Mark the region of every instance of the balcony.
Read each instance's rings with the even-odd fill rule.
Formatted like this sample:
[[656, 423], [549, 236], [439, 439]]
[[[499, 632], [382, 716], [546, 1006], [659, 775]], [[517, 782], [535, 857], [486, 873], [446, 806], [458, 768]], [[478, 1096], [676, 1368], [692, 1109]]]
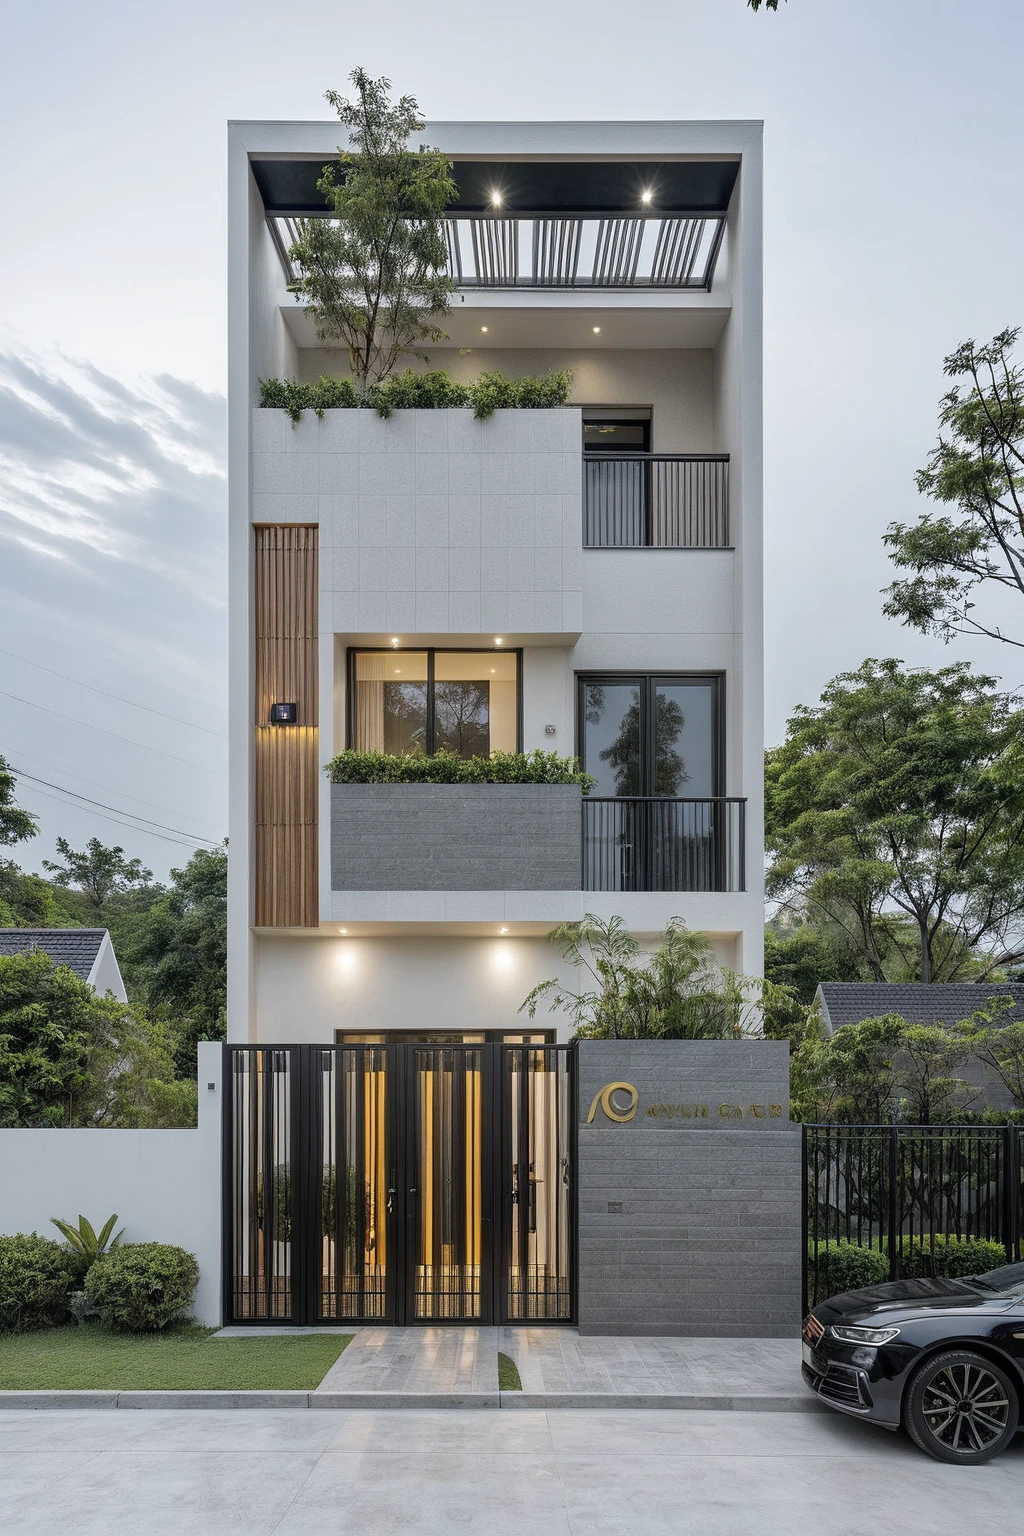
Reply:
[[589, 452], [584, 458], [583, 505], [583, 547], [588, 548], [725, 548], [729, 546], [729, 455], [602, 454]]
[[644, 797], [588, 798], [583, 799], [582, 888], [587, 891], [630, 892], [741, 892], [745, 887], [745, 800], [735, 798], [693, 799]]

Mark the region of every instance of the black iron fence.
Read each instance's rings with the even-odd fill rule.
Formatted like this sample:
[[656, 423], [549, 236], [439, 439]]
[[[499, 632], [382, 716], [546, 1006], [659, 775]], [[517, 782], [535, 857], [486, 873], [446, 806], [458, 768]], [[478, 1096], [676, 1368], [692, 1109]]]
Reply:
[[587, 454], [584, 459], [583, 509], [583, 547], [718, 548], [729, 545], [729, 459], [727, 455], [653, 455]]
[[688, 799], [657, 797], [588, 797], [583, 798], [583, 852], [582, 889], [592, 891], [741, 891], [744, 887], [746, 801], [735, 798]]
[[[880, 1279], [947, 1272], [958, 1245], [985, 1243], [990, 1248], [960, 1248], [968, 1262], [972, 1254], [1004, 1252], [1007, 1263], [1020, 1260], [1024, 1209], [1021, 1154], [1024, 1129], [1018, 1126], [923, 1126], [804, 1125], [804, 1307], [838, 1289], [851, 1288], [837, 1277], [853, 1273], [847, 1249], [867, 1250]], [[866, 1269], [861, 1265], [862, 1283], [869, 1283]]]

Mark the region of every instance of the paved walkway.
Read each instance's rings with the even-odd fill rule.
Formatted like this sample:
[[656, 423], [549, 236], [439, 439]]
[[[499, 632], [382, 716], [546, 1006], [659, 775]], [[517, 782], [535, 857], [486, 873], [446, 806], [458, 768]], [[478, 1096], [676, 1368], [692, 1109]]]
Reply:
[[988, 1466], [967, 1469], [941, 1465], [918, 1453], [907, 1439], [836, 1414], [672, 1412], [311, 1411], [301, 1412], [154, 1411], [129, 1413], [0, 1411], [0, 1528], [5, 1536], [323, 1536], [743, 1536], [922, 1536], [969, 1531], [972, 1536], [1010, 1536], [1021, 1527], [1024, 1439]]
[[500, 1349], [514, 1360], [520, 1372], [523, 1393], [503, 1393], [499, 1402], [507, 1407], [586, 1406], [651, 1406], [709, 1408], [783, 1408], [799, 1411], [819, 1406], [803, 1386], [799, 1369], [799, 1344], [793, 1340], [582, 1337], [571, 1328], [507, 1327], [425, 1328], [362, 1328], [310, 1398], [341, 1407], [350, 1396], [353, 1406], [420, 1404], [442, 1401], [453, 1406], [498, 1406], [497, 1356]]
[[364, 1393], [379, 1392], [421, 1394], [495, 1393], [497, 1389], [498, 1329], [486, 1327], [446, 1328], [388, 1328], [359, 1328], [354, 1339], [320, 1383], [319, 1391]]

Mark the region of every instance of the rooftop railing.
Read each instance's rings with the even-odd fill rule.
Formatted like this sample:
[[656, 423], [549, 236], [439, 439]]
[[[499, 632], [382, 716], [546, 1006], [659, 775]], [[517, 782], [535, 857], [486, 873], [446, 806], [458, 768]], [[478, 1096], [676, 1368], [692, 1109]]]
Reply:
[[584, 457], [583, 506], [583, 547], [720, 548], [729, 546], [729, 455], [632, 455], [588, 453]]
[[745, 889], [745, 799], [719, 797], [704, 799], [648, 797], [586, 797], [582, 800], [583, 824], [582, 888], [586, 891], [638, 892], [736, 892]]

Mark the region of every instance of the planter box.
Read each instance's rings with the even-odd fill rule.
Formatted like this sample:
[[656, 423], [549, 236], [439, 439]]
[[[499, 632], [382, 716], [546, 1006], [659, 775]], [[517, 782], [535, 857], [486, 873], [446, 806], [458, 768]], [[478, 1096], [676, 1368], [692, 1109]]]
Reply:
[[446, 891], [579, 890], [581, 885], [581, 790], [576, 785], [533, 785], [359, 784], [331, 786], [331, 888], [335, 891]]

